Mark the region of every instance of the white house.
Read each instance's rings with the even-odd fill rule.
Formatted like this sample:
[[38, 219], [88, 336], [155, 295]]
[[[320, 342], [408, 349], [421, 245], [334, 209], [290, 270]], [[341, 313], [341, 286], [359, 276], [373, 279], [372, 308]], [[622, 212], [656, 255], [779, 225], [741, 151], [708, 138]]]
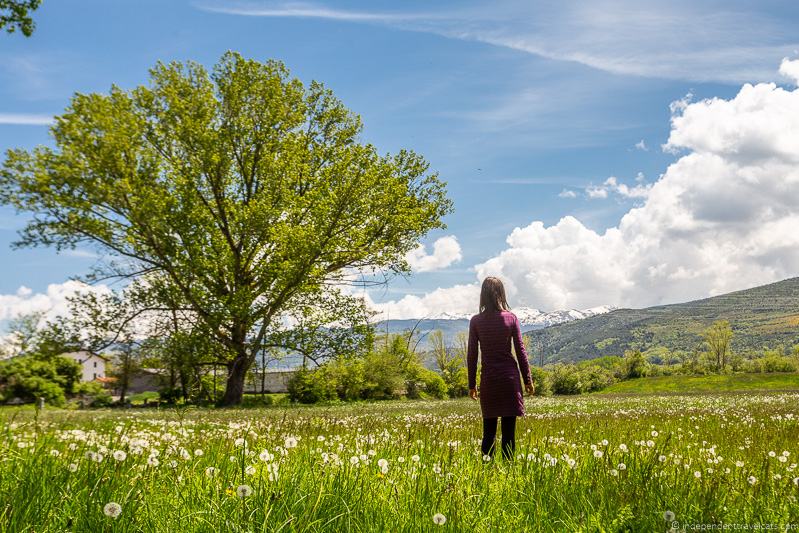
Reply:
[[82, 367], [82, 371], [81, 382], [89, 382], [97, 379], [106, 377], [105, 366], [108, 359], [105, 357], [84, 351], [63, 353], [62, 356], [72, 359], [79, 363]]

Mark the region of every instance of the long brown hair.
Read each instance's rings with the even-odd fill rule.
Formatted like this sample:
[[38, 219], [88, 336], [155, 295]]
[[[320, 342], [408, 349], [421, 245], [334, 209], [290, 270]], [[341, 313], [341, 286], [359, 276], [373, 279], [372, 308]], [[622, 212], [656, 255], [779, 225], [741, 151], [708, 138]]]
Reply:
[[493, 312], [504, 310], [510, 310], [506, 297], [504, 286], [501, 280], [496, 277], [490, 276], [485, 278], [482, 284], [479, 309], [479, 314], [486, 311]]

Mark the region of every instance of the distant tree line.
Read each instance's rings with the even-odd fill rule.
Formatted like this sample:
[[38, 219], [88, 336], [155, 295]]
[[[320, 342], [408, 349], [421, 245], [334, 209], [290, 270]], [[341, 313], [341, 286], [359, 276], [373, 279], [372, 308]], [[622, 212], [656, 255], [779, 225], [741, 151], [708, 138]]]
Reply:
[[646, 350], [627, 350], [623, 356], [608, 356], [571, 363], [557, 363], [534, 367], [532, 371], [537, 383], [536, 394], [575, 394], [599, 391], [619, 381], [650, 376], [677, 375], [699, 375], [733, 373], [751, 373], [796, 372], [799, 368], [799, 344], [788, 348], [783, 345], [745, 353], [734, 353], [731, 348], [734, 333], [729, 321], [721, 320], [715, 322], [702, 332], [702, 343], [692, 351], [673, 351], [657, 345]]

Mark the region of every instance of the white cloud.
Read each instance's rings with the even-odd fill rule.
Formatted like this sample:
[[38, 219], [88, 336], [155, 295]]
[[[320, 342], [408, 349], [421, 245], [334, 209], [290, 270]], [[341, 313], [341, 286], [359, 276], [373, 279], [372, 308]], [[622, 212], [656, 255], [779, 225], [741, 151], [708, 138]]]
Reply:
[[102, 294], [107, 294], [111, 292], [110, 288], [105, 285], [99, 285], [93, 286], [70, 280], [59, 284], [50, 284], [44, 293], [35, 293], [28, 287], [22, 286], [13, 294], [0, 294], [0, 322], [35, 312], [45, 312], [47, 319], [52, 319], [58, 316], [65, 316], [68, 312], [68, 298], [82, 292], [96, 292]]
[[339, 21], [383, 24], [406, 30], [432, 33], [454, 39], [482, 42], [553, 60], [571, 62], [615, 74], [688, 80], [736, 83], [751, 79], [761, 79], [774, 74], [763, 67], [796, 50], [799, 44], [793, 31], [793, 21], [739, 6], [728, 9], [682, 0], [667, 3], [637, 2], [630, 0], [598, 0], [590, 2], [559, 2], [545, 3], [514, 0], [497, 0], [488, 7], [461, 7], [457, 12], [421, 13], [356, 12], [326, 7], [321, 4], [274, 4], [268, 7], [255, 3], [245, 3], [232, 7], [218, 3], [200, 5], [200, 9], [228, 14], [269, 17], [318, 18]]
[[461, 260], [462, 257], [461, 248], [457, 240], [454, 236], [445, 236], [436, 240], [433, 245], [433, 254], [428, 254], [424, 245], [420, 245], [415, 249], [407, 254], [406, 259], [414, 271], [421, 272], [426, 272], [438, 270], [445, 268], [454, 263]]
[[[744, 84], [736, 95], [728, 100], [715, 98], [690, 103], [687, 99], [675, 106], [666, 148], [682, 154], [653, 184], [624, 188], [615, 178], [594, 189], [594, 195], [615, 193], [643, 199], [642, 205], [630, 209], [616, 226], [598, 233], [570, 215], [547, 227], [541, 220], [515, 229], [507, 238], [507, 249], [475, 267], [478, 281], [491, 274], [504, 278], [511, 305], [525, 305], [543, 309], [584, 308], [605, 304], [636, 307], [694, 299], [759, 285], [799, 275], [799, 163], [799, 89], [787, 90], [772, 83]], [[476, 303], [476, 293], [461, 286], [439, 289], [427, 295], [410, 297], [384, 305], [411, 313], [416, 305], [425, 312], [461, 309]]]
[[312, 18], [354, 22], [369, 22], [394, 23], [418, 20], [427, 20], [438, 17], [431, 14], [360, 12], [336, 9], [312, 4], [286, 4], [273, 7], [265, 7], [252, 4], [250, 5], [229, 6], [199, 5], [199, 9], [210, 12], [234, 15], [279, 18]]
[[600, 185], [589, 185], [585, 190], [587, 197], [591, 199], [607, 199], [611, 194], [615, 194], [621, 197], [629, 199], [642, 199], [647, 197], [653, 184], [646, 184], [642, 183], [644, 178], [642, 173], [639, 172], [635, 178], [638, 184], [631, 187], [626, 184], [622, 183], [614, 176], [608, 178]]
[[0, 113], [0, 124], [9, 125], [29, 125], [38, 126], [49, 125], [53, 123], [53, 116], [51, 115], [34, 114], [14, 113]]
[[634, 145], [636, 149], [643, 151], [647, 151], [649, 150], [644, 139], [642, 139]]
[[561, 198], [565, 198], [572, 199], [577, 197], [577, 195], [575, 191], [568, 189], [564, 189], [557, 195]]
[[783, 58], [779, 69], [779, 73], [784, 76], [790, 79], [799, 85], [799, 59], [795, 60], [791, 60], [787, 58]]
[[599, 186], [594, 186], [593, 185], [586, 187], [585, 191], [588, 197], [592, 199], [604, 199], [608, 197], [608, 191], [607, 187]]
[[457, 285], [446, 288], [439, 288], [422, 296], [409, 294], [398, 300], [381, 303], [377, 303], [365, 292], [363, 296], [369, 306], [381, 313], [373, 318], [374, 321], [389, 319], [404, 319], [428, 317], [444, 312], [453, 313], [477, 313], [479, 300], [480, 288], [478, 283]]

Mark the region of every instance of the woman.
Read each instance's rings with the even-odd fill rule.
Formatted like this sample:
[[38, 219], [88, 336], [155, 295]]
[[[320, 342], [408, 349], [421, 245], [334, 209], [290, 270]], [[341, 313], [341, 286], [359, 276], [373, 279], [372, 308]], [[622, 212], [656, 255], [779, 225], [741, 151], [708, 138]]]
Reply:
[[[501, 439], [503, 457], [510, 459], [514, 457], [516, 417], [524, 415], [523, 393], [520, 381], [520, 371], [527, 392], [533, 395], [535, 390], [525, 349], [522, 341], [518, 318], [510, 312], [501, 280], [495, 277], [488, 277], [483, 281], [480, 299], [479, 312], [470, 319], [467, 359], [469, 394], [472, 399], [479, 399], [483, 418], [482, 453], [493, 457], [498, 418], [501, 418]], [[481, 375], [479, 394], [476, 385], [478, 343], [481, 355]], [[511, 342], [513, 342], [516, 358], [511, 354]]]

